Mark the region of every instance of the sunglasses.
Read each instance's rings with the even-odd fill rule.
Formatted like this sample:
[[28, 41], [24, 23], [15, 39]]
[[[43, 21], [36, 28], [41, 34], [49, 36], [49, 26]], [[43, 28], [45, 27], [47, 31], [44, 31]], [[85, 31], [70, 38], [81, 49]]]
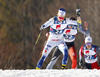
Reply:
[[66, 18], [60, 17], [58, 18], [60, 19], [64, 19]]
[[86, 45], [91, 45], [91, 43], [86, 43]]
[[75, 26], [70, 24], [69, 24], [68, 26]]

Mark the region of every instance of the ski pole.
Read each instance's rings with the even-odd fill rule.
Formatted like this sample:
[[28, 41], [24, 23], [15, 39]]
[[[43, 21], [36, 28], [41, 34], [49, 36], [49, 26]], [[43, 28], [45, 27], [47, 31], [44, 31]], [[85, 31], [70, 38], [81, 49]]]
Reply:
[[[77, 14], [77, 22], [78, 22], [78, 26], [77, 29], [79, 33], [79, 25], [80, 25], [80, 21], [82, 20], [80, 18], [81, 11], [80, 12], [77, 12], [79, 10], [79, 6], [77, 6], [76, 14]], [[79, 45], [81, 45], [79, 44], [79, 35], [77, 35], [77, 38], [78, 38], [77, 42], [78, 41], [77, 52], [79, 48]], [[79, 64], [77, 66], [79, 68]], [[78, 61], [78, 60], [77, 60]], [[78, 62], [79, 63], [79, 62]]]
[[29, 63], [31, 58], [36, 45], [37, 44], [42, 32], [41, 30], [38, 36], [34, 46], [30, 56], [29, 57], [27, 61], [27, 67]]
[[[84, 40], [83, 44], [85, 45], [85, 34], [86, 30], [85, 28], [84, 35]], [[84, 27], [86, 23], [86, 22], [85, 20], [84, 23]]]

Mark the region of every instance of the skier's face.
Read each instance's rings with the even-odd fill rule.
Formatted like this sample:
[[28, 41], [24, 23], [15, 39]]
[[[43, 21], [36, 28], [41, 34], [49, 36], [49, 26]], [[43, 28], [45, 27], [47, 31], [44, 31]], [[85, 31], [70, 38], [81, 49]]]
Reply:
[[88, 42], [86, 44], [87, 49], [90, 49], [91, 48], [91, 44], [92, 43]]
[[59, 17], [58, 15], [58, 19], [61, 23], [65, 18], [65, 16], [60, 15]]
[[68, 27], [70, 29], [74, 28], [73, 27], [73, 24], [69, 24]]

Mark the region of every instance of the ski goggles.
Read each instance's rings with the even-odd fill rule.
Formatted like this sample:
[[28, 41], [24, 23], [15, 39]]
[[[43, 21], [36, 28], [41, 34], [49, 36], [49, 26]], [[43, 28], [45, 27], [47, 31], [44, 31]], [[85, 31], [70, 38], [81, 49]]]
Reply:
[[75, 25], [68, 24], [68, 26], [73, 26]]
[[60, 19], [66, 19], [63, 17], [57, 17]]
[[86, 43], [86, 45], [91, 45], [91, 43]]

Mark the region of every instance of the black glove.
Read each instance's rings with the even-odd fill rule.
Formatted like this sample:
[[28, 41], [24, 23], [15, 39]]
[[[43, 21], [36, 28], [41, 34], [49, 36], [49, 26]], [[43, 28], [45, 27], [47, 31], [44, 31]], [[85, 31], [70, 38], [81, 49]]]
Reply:
[[42, 25], [40, 29], [42, 32], [44, 29], [45, 25]]
[[81, 10], [80, 9], [76, 9], [76, 13], [78, 17], [81, 15]]
[[83, 66], [83, 61], [81, 59], [79, 62], [80, 67], [81, 66]]
[[99, 61], [99, 67], [100, 65], [100, 59]]

